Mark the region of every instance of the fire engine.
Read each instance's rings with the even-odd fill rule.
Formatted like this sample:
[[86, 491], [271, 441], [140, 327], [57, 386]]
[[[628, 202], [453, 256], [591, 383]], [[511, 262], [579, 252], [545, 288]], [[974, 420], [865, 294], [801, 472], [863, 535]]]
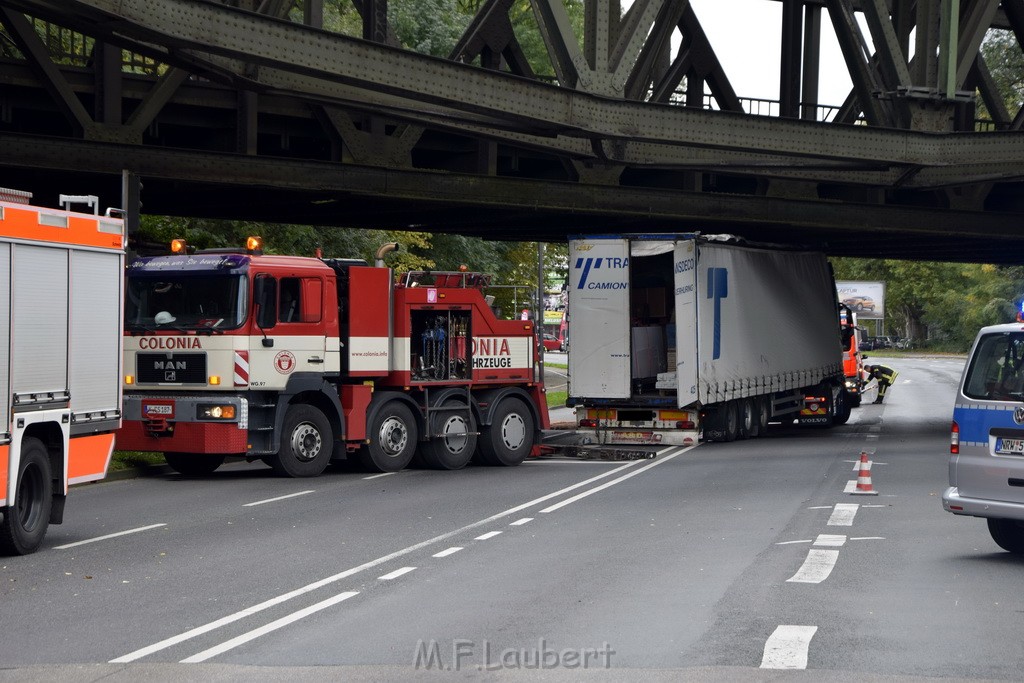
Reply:
[[[39, 549], [49, 525], [62, 523], [68, 485], [104, 479], [113, 452], [115, 431], [120, 424], [122, 284], [124, 265], [124, 230], [121, 218], [98, 215], [97, 197], [60, 195], [65, 211], [30, 206], [31, 193], [0, 189], [0, 302], [0, 446], [0, 554], [27, 554]], [[93, 214], [69, 211], [71, 204], [86, 202], [93, 207]]]
[[549, 422], [533, 321], [498, 320], [484, 294], [490, 277], [476, 272], [410, 272], [396, 278], [382, 258], [398, 244], [382, 246], [372, 267], [362, 260], [264, 254], [260, 238], [250, 238], [246, 249], [193, 251], [177, 240], [172, 255], [137, 258], [126, 270], [124, 421], [117, 440], [120, 449], [161, 452], [174, 470], [187, 475], [210, 473], [232, 455], [265, 462], [284, 477], [318, 476], [332, 460], [355, 458], [367, 470], [398, 472], [412, 461], [437, 469], [459, 469], [472, 458], [490, 465], [516, 465], [539, 450], [540, 434]]

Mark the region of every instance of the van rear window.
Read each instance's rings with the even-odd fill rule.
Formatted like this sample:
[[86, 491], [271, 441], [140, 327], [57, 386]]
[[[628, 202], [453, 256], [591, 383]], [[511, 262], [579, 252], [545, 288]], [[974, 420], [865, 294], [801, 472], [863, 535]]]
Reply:
[[1024, 401], [1024, 332], [987, 334], [978, 341], [964, 381], [963, 392], [967, 397], [981, 400]]

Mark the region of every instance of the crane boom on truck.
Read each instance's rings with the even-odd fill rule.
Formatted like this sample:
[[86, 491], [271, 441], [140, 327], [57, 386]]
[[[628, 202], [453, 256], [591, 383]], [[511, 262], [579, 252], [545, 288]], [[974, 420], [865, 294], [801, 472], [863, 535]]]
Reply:
[[0, 188], [0, 281], [10, 284], [0, 294], [0, 446], [0, 554], [28, 554], [39, 548], [49, 525], [62, 523], [68, 485], [104, 479], [113, 452], [115, 431], [120, 424], [122, 283], [124, 267], [124, 231], [122, 219], [96, 215], [97, 198], [61, 195], [64, 205], [87, 201], [95, 208], [92, 214], [29, 206], [30, 194]]
[[140, 258], [128, 266], [124, 350], [125, 357], [124, 424], [118, 436], [119, 448], [161, 452], [173, 468], [184, 474], [212, 473], [229, 455], [264, 461], [285, 476], [316, 476], [332, 461], [356, 456], [365, 468], [388, 472], [403, 469], [416, 455], [423, 464], [440, 469], [458, 469], [474, 457], [487, 464], [516, 465], [539, 450], [540, 434], [549, 422], [533, 321], [498, 320], [483, 293], [490, 276], [469, 272], [412, 272], [396, 280], [389, 268], [360, 261], [262, 254], [261, 241], [251, 238], [248, 250], [222, 250]]
[[732, 240], [695, 235], [620, 235], [573, 238], [569, 244], [569, 324], [573, 341], [569, 354], [569, 405], [577, 407], [578, 433], [586, 441], [603, 444], [692, 444], [699, 439], [728, 441], [760, 435], [772, 419], [822, 425], [845, 422], [850, 417], [844, 384], [836, 293], [830, 267], [822, 254], [741, 246]]

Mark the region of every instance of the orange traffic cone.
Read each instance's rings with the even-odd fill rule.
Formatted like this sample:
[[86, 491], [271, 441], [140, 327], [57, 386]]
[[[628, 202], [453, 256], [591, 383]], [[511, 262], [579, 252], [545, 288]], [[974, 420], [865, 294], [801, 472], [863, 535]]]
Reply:
[[867, 452], [862, 451], [860, 461], [860, 468], [858, 474], [857, 484], [855, 490], [851, 492], [854, 495], [878, 495], [877, 491], [873, 489], [870, 470], [871, 464], [869, 461]]

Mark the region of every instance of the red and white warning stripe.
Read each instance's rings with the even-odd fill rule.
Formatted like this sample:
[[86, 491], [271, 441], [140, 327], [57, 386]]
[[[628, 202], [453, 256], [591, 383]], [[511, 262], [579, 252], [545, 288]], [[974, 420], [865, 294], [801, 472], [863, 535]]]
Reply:
[[249, 352], [244, 350], [240, 351], [234, 351], [234, 386], [248, 386], [249, 380]]

